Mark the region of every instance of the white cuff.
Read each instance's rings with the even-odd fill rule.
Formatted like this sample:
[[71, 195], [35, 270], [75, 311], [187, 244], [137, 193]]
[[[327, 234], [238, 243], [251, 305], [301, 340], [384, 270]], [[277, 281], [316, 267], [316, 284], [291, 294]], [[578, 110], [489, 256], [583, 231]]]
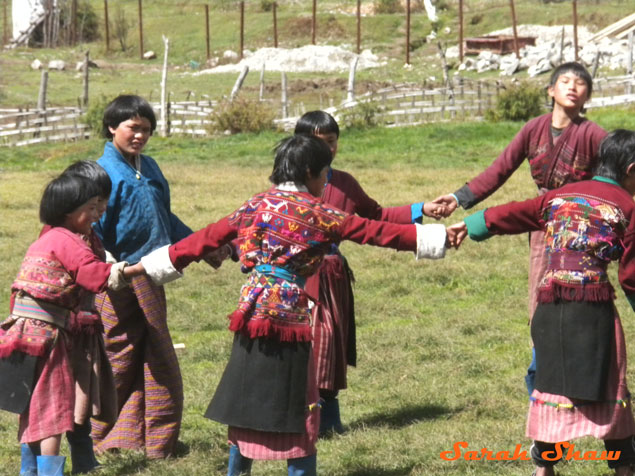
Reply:
[[417, 232], [417, 242], [416, 259], [418, 260], [423, 258], [432, 259], [440, 259], [444, 257], [446, 248], [446, 227], [442, 224], [427, 224], [423, 225], [415, 224]]
[[169, 244], [153, 251], [149, 254], [141, 258], [141, 262], [147, 273], [155, 284], [160, 285], [173, 281], [183, 276], [183, 274], [174, 268], [169, 256]]
[[112, 264], [110, 271], [110, 275], [108, 279], [108, 288], [112, 289], [116, 291], [120, 290], [124, 288], [130, 284], [125, 278], [123, 272], [124, 268], [130, 263], [124, 261]]
[[105, 261], [106, 263], [110, 263], [113, 264], [117, 263], [117, 261], [114, 257], [109, 251], [105, 250], [105, 256], [106, 254]]

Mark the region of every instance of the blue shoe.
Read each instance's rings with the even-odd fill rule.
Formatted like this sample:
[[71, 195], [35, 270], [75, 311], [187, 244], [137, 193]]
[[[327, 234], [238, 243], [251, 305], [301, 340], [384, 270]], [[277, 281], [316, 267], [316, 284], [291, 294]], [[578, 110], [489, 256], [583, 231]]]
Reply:
[[66, 457], [60, 456], [37, 456], [37, 476], [63, 476], [64, 469]]
[[319, 435], [323, 437], [331, 433], [344, 434], [345, 430], [342, 424], [340, 415], [339, 400], [333, 397], [322, 399], [322, 404], [320, 414], [320, 422]]
[[316, 466], [317, 456], [318, 455], [314, 454], [309, 456], [299, 458], [289, 459], [287, 460], [288, 472], [288, 476], [316, 476]]
[[249, 458], [242, 456], [239, 449], [237, 445], [230, 445], [230, 450], [228, 466], [228, 471], [227, 476], [232, 476], [251, 475], [251, 468], [253, 460]]
[[36, 461], [37, 454], [31, 448], [28, 444], [24, 443], [21, 446], [21, 461], [20, 476], [37, 476], [37, 459]]

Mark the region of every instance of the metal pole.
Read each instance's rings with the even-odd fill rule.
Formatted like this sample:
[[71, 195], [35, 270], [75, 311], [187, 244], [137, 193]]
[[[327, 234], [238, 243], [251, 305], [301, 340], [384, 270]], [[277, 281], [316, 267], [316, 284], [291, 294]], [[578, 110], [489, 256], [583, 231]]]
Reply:
[[464, 29], [463, 31], [464, 25], [463, 12], [464, 0], [459, 0], [459, 52], [460, 62], [462, 63], [464, 59], [464, 46], [463, 48]]
[[143, 59], [144, 50], [143, 43], [143, 32], [142, 11], [142, 0], [138, 0], [138, 7], [139, 25], [140, 47], [140, 59]]
[[272, 10], [273, 12], [273, 25], [274, 43], [274, 47], [277, 48], [278, 46], [278, 42], [277, 21], [277, 2], [275, 2], [274, 1]]
[[209, 19], [209, 5], [205, 3], [205, 16], [206, 38], [206, 46], [207, 60], [209, 61], [211, 57], [210, 48], [210, 40]]
[[105, 32], [106, 50], [107, 54], [109, 51], [109, 31], [108, 10], [108, 0], [104, 0], [104, 4], [105, 24]]
[[312, 44], [315, 45], [316, 43], [316, 26], [317, 28], [316, 22], [317, 0], [313, 0], [312, 17]]
[[512, 19], [513, 28], [514, 44], [514, 48], [516, 55], [518, 59], [520, 58], [518, 42], [517, 24], [514, 4], [514, 0], [510, 0], [511, 13]]
[[240, 4], [240, 59], [243, 59], [244, 43], [244, 5], [245, 7], [244, 1], [241, 1]]
[[357, 0], [357, 9], [356, 13], [357, 17], [357, 54], [360, 54], [361, 50], [361, 0]]
[[578, 25], [577, 8], [577, 0], [573, 0], [572, 4], [573, 6], [573, 25], [574, 43], [575, 61], [579, 61], [578, 48], [578, 36], [577, 29]]
[[406, 9], [406, 64], [410, 64], [410, 57], [409, 53], [410, 45], [410, 15], [411, 11], [410, 6], [410, 0], [407, 0]]

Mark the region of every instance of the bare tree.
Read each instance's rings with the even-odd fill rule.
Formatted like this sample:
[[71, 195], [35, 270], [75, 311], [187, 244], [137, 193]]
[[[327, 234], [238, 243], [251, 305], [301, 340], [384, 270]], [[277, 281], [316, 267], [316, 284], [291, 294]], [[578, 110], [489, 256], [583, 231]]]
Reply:
[[131, 26], [122, 7], [118, 5], [115, 11], [114, 24], [114, 32], [120, 44], [122, 51], [126, 52], [127, 48], [127, 37]]

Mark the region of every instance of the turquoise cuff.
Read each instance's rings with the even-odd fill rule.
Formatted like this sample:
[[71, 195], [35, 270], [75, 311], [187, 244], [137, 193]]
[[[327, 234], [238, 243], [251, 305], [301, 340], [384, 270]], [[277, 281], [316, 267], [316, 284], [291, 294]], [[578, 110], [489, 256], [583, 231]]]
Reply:
[[467, 227], [469, 237], [474, 241], [483, 241], [487, 239], [492, 236], [487, 228], [484, 215], [484, 210], [482, 210], [466, 217], [464, 221]]
[[634, 311], [635, 309], [635, 295], [626, 295], [626, 297], [631, 306]]
[[417, 223], [421, 224], [423, 220], [423, 208], [424, 202], [419, 202], [417, 203], [413, 203], [411, 206], [411, 223]]

